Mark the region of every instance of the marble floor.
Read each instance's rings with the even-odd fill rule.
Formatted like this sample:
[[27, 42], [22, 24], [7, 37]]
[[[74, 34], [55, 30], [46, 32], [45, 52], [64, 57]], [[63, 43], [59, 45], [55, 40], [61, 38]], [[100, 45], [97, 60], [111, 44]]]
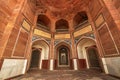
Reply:
[[52, 71], [44, 70], [29, 70], [31, 71], [27, 71], [29, 72], [25, 74], [25, 75], [17, 77], [18, 78], [10, 79], [13, 80], [120, 80], [120, 79], [115, 78], [111, 76], [105, 74], [99, 71], [95, 70], [83, 70], [79, 71], [69, 70], [56, 70]]

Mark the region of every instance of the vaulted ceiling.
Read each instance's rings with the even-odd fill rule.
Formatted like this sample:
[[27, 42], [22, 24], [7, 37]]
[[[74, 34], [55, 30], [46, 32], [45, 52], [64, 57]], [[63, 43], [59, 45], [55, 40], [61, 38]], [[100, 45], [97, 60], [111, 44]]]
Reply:
[[52, 16], [56, 18], [70, 18], [71, 16], [71, 15], [75, 14], [79, 11], [81, 10], [79, 9], [85, 8], [85, 7], [89, 1], [90, 0], [37, 0], [36, 3], [36, 4], [38, 7], [38, 9], [41, 8], [45, 10], [46, 11], [44, 12], [49, 11], [51, 15]]
[[[86, 10], [88, 8], [87, 6], [90, 0], [31, 0], [32, 3], [35, 3], [36, 7], [36, 12], [37, 10], [38, 15], [45, 15], [51, 20], [48, 22], [52, 22], [50, 23], [55, 25], [51, 27], [52, 26], [48, 27], [53, 31], [57, 31], [54, 29], [70, 29], [71, 27], [71, 30], [75, 28], [74, 27], [72, 27], [78, 25], [80, 21], [81, 22], [85, 21], [84, 20], [83, 17], [86, 16], [84, 17], [88, 16], [83, 14], [80, 13], [83, 12], [85, 11], [85, 12], [86, 15], [86, 13], [85, 9]], [[37, 22], [42, 21], [44, 22], [48, 20], [45, 18], [39, 18], [42, 19]], [[69, 27], [70, 23], [74, 23], [72, 25], [74, 26], [70, 27], [70, 25]], [[66, 25], [62, 25], [65, 23], [67, 23], [67, 28]], [[59, 24], [59, 26], [57, 25], [56, 27], [56, 24]], [[79, 12], [80, 14], [80, 15], [78, 14]], [[46, 28], [48, 26], [47, 24]], [[59, 21], [61, 22], [56, 22]], [[63, 28], [64, 27], [66, 28]]]

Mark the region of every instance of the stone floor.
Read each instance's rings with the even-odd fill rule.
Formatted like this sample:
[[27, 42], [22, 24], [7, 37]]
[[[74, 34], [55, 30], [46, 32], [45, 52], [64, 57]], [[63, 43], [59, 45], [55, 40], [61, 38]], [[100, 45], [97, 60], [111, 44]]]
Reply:
[[105, 74], [100, 72], [101, 71], [93, 70], [83, 70], [79, 71], [69, 70], [57, 70], [51, 71], [41, 70], [43, 71], [39, 70], [29, 70], [31, 71], [27, 71], [29, 72], [24, 75], [19, 77], [18, 77], [14, 79], [11, 80], [120, 80], [120, 79], [115, 78], [111, 76], [109, 76]]

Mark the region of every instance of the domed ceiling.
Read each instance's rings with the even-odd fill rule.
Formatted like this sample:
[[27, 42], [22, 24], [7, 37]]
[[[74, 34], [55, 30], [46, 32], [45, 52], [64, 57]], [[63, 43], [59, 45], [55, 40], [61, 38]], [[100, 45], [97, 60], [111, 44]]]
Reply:
[[68, 8], [72, 7], [78, 4], [79, 2], [80, 4], [80, 0], [37, 0], [38, 4], [40, 1], [40, 3], [53, 8], [55, 9], [59, 9], [58, 8], [62, 10]]
[[84, 7], [88, 1], [89, 0], [37, 0], [36, 5], [37, 3], [37, 6], [41, 8], [46, 9], [46, 11], [50, 11], [50, 14], [55, 17], [58, 18], [70, 18], [70, 15], [77, 13], [81, 8], [85, 8]]
[[[46, 20], [47, 22], [50, 22], [48, 26], [48, 23], [46, 25], [43, 25], [44, 28], [50, 30], [50, 31], [55, 32], [55, 31], [62, 31], [63, 30], [63, 31], [69, 31], [69, 30], [72, 30], [76, 28], [75, 26], [79, 25], [79, 23], [83, 22], [88, 19], [86, 19], [85, 18], [88, 18], [86, 17], [87, 15], [85, 15], [85, 18], [84, 18], [84, 14], [81, 13], [81, 12], [86, 11], [87, 8], [89, 8], [87, 6], [90, 0], [30, 0], [33, 3], [34, 2], [36, 6], [36, 12], [38, 13], [38, 15], [42, 15], [43, 17], [40, 18], [40, 19], [38, 19], [38, 24], [41, 24], [42, 25], [43, 23], [40, 22], [43, 22], [46, 23]], [[73, 24], [73, 26], [70, 26], [70, 23], [72, 23]], [[51, 24], [56, 24], [55, 25], [51, 27]], [[78, 15], [78, 13], [80, 13], [80, 15]], [[46, 17], [43, 16], [44, 14]], [[48, 17], [48, 19], [45, 18]], [[78, 16], [76, 16], [77, 14]], [[39, 27], [41, 27], [40, 25]], [[67, 27], [66, 24], [67, 24]], [[49, 21], [48, 20], [49, 19]], [[58, 25], [60, 25], [58, 26]], [[86, 12], [85, 13], [86, 13]], [[84, 18], [84, 19], [83, 18]]]

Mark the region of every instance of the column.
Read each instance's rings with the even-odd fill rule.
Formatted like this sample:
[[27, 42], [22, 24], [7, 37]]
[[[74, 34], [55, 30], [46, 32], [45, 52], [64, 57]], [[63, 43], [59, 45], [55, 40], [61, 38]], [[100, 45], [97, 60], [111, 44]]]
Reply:
[[74, 70], [78, 70], [78, 61], [77, 50], [75, 42], [74, 33], [73, 31], [70, 31], [71, 39], [71, 44], [72, 48], [71, 46], [72, 50], [72, 56], [73, 62]]
[[38, 15], [36, 14], [34, 18], [33, 27], [32, 25], [31, 29], [28, 40], [26, 53], [25, 57], [28, 61], [27, 71], [29, 69], [30, 65], [31, 58], [32, 48], [32, 39], [34, 32], [33, 31], [36, 26], [37, 22]]
[[73, 67], [74, 70], [78, 70], [78, 61], [77, 50], [75, 42], [74, 33], [74, 31], [73, 20], [70, 20], [69, 23], [69, 29], [71, 40], [71, 49], [72, 53], [71, 51], [72, 54], [71, 55], [72, 59]]
[[50, 70], [54, 70], [54, 39], [55, 41], [54, 36], [54, 32], [52, 32], [51, 34], [51, 38], [50, 51]]

